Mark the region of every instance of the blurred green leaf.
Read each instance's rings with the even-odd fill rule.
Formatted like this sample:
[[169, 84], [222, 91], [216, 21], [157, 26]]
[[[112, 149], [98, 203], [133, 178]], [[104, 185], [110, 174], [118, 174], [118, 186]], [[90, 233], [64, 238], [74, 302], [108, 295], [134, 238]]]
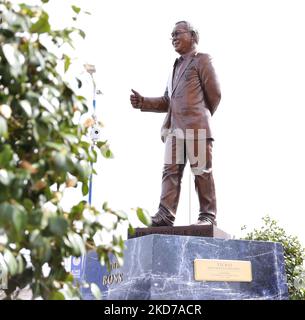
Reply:
[[7, 38], [13, 38], [14, 36], [14, 32], [10, 31], [12, 30], [6, 29], [1, 28], [0, 31], [0, 35], [2, 35]]
[[56, 150], [59, 151], [67, 150], [67, 147], [62, 143], [49, 142], [45, 142], [45, 145], [48, 147]]
[[41, 121], [37, 121], [36, 124], [37, 132], [40, 138], [40, 141], [47, 140], [49, 137], [49, 130], [50, 132], [48, 125], [45, 123]]
[[114, 214], [119, 217], [119, 218], [123, 220], [127, 220], [128, 219], [128, 215], [123, 211], [121, 210], [117, 210], [119, 211], [113, 211], [113, 215]]
[[65, 55], [64, 56], [64, 71], [67, 72], [67, 70], [68, 70], [71, 63], [71, 58], [69, 56]]
[[26, 100], [21, 100], [20, 102], [19, 100], [20, 105], [28, 117], [31, 117], [32, 115], [32, 109], [30, 103]]
[[82, 183], [82, 192], [83, 196], [87, 195], [89, 191], [89, 187], [87, 183]]
[[49, 32], [51, 31], [51, 27], [49, 23], [49, 17], [47, 13], [43, 11], [38, 21], [34, 24], [32, 26], [30, 29], [30, 32], [35, 33], [40, 33], [38, 34]]
[[74, 5], [71, 6], [73, 10], [75, 13], [80, 14], [78, 13], [82, 10], [80, 8]]
[[112, 152], [110, 151], [112, 150], [107, 150], [105, 154], [105, 157], [108, 158], [112, 158], [113, 156]]
[[6, 138], [8, 133], [7, 123], [5, 119], [0, 115], [0, 138], [2, 137]]
[[74, 279], [73, 275], [70, 273], [66, 276], [66, 279], [65, 277], [66, 282], [69, 282], [73, 283]]
[[51, 217], [49, 220], [49, 227], [51, 232], [56, 235], [62, 237], [66, 232], [68, 228], [68, 223], [65, 218], [59, 217]]
[[110, 149], [108, 143], [107, 145], [107, 141], [98, 141], [97, 143], [97, 147], [98, 147], [102, 155], [106, 158], [112, 158], [114, 157], [112, 151]]
[[20, 51], [17, 49], [17, 45], [15, 44], [7, 43], [2, 45], [2, 50], [5, 57], [8, 62], [12, 68], [11, 70], [12, 74], [16, 77], [20, 75], [22, 70], [22, 63], [23, 65], [25, 59], [24, 58]]
[[7, 250], [4, 250], [3, 258], [7, 265], [9, 273], [12, 275], [13, 275], [17, 274], [18, 270], [18, 264], [15, 257], [14, 256], [10, 250], [6, 249]]
[[138, 218], [141, 222], [147, 226], [150, 226], [151, 224], [151, 218], [149, 214], [141, 208], [137, 208], [136, 211]]
[[79, 30], [79, 33], [82, 38], [85, 39], [86, 35], [84, 31], [83, 30]]
[[65, 297], [63, 293], [56, 291], [57, 292], [52, 292], [52, 294], [50, 296], [50, 300], [65, 300]]
[[54, 162], [56, 166], [56, 168], [60, 170], [60, 171], [64, 171], [64, 173], [67, 169], [67, 159], [65, 155], [61, 152], [57, 152], [54, 157]]
[[98, 148], [100, 148], [104, 146], [107, 142], [107, 140], [105, 141], [98, 141], [96, 145], [97, 145]]
[[69, 232], [67, 237], [68, 241], [68, 243], [73, 250], [73, 254], [76, 256], [79, 256], [85, 254], [86, 251], [84, 242], [82, 238], [78, 234], [73, 232]]
[[128, 229], [128, 234], [133, 235], [135, 234], [135, 229], [134, 228], [130, 223]]
[[27, 221], [27, 217], [26, 213], [22, 207], [20, 206], [15, 205], [14, 207], [13, 205], [12, 221], [17, 233], [20, 237], [21, 236], [20, 232], [24, 229], [25, 226]]
[[[0, 167], [8, 167], [10, 163], [13, 158], [13, 151], [10, 145], [9, 144], [5, 144], [2, 149], [2, 151], [0, 148]], [[1, 121], [1, 116], [0, 118], [0, 123]], [[1, 127], [1, 123], [0, 125]]]
[[81, 202], [71, 208], [70, 213], [71, 219], [73, 220], [77, 220], [81, 219], [82, 213], [86, 206], [87, 202], [85, 201], [81, 201]]
[[25, 268], [25, 263], [24, 259], [20, 253], [16, 258], [17, 263], [18, 267], [17, 270], [17, 274], [22, 274]]
[[11, 222], [14, 210], [14, 207], [10, 204], [6, 202], [2, 202], [4, 203], [0, 203], [0, 224], [9, 223]]
[[9, 185], [11, 181], [8, 171], [4, 169], [0, 169], [0, 183], [6, 186], [8, 186]]

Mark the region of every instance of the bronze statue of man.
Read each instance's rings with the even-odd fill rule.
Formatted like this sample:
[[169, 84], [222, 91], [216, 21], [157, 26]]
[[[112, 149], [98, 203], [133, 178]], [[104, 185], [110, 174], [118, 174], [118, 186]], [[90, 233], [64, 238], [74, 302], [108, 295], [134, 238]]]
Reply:
[[199, 40], [198, 31], [194, 29], [188, 21], [179, 21], [175, 25], [171, 35], [173, 48], [180, 56], [174, 63], [164, 95], [160, 97], [150, 98], [144, 97], [134, 90], [130, 97], [132, 106], [142, 111], [159, 112], [167, 112], [162, 128], [162, 139], [165, 144], [165, 161], [162, 180], [162, 190], [158, 212], [152, 218], [152, 226], [173, 226], [179, 199], [181, 182], [184, 168], [187, 160], [189, 160], [194, 177], [196, 190], [199, 198], [200, 210], [197, 225], [216, 225], [216, 199], [214, 181], [212, 171], [212, 148], [214, 139], [211, 127], [211, 117], [214, 113], [221, 99], [220, 89], [214, 69], [211, 62], [211, 58], [208, 54], [196, 52], [196, 47]]

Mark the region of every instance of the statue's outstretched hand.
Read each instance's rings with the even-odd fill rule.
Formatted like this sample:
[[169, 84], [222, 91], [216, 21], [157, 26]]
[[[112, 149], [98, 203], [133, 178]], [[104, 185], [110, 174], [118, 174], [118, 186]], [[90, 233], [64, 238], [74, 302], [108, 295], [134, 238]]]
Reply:
[[136, 108], [140, 108], [142, 104], [144, 99], [143, 96], [142, 96], [136, 91], [132, 89], [130, 90], [134, 93], [130, 95], [130, 101], [133, 107]]

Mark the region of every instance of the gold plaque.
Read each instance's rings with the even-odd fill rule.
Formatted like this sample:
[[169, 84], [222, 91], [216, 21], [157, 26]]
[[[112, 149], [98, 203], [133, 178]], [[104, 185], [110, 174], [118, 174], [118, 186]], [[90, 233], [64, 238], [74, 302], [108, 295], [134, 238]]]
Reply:
[[194, 273], [196, 281], [210, 281], [241, 282], [252, 282], [252, 276], [251, 261], [231, 260], [205, 259], [194, 259]]

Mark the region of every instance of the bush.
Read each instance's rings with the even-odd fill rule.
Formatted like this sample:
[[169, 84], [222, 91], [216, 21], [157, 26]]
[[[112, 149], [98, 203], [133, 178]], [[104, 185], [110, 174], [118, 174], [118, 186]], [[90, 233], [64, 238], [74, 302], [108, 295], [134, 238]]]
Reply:
[[244, 239], [247, 240], [253, 240], [270, 241], [277, 242], [281, 243], [283, 247], [287, 279], [288, 288], [290, 299], [297, 300], [305, 300], [305, 288], [304, 284], [305, 276], [305, 272], [303, 266], [305, 254], [305, 251], [297, 237], [293, 236], [287, 235], [284, 229], [280, 227], [276, 221], [271, 219], [268, 215], [262, 218], [263, 222], [263, 226], [259, 229], [254, 229], [253, 231], [248, 233]]
[[[115, 231], [123, 223], [130, 225], [124, 212], [113, 211], [104, 203], [102, 215], [85, 201], [81, 201], [68, 212], [64, 211], [59, 202], [65, 189], [82, 185], [83, 196], [88, 194], [88, 180], [93, 170], [91, 164], [97, 162], [98, 151], [108, 158], [111, 154], [106, 142], [99, 141], [92, 149], [90, 143], [85, 138], [88, 128], [75, 123], [75, 116], [88, 111], [86, 99], [76, 93], [68, 83], [62, 80], [62, 76], [69, 68], [71, 61], [67, 54], [58, 55], [63, 44], [72, 44], [71, 34], [76, 33], [85, 38], [84, 32], [76, 28], [67, 28], [63, 30], [52, 30], [49, 21], [49, 16], [42, 6], [31, 6], [24, 4], [14, 5], [7, 1], [1, 1], [0, 8], [1, 15], [0, 36], [0, 271], [8, 275], [8, 285], [5, 291], [6, 299], [18, 298], [18, 290], [27, 286], [31, 288], [33, 298], [54, 299], [79, 298], [79, 290], [73, 286], [73, 279], [64, 266], [64, 260], [71, 256], [80, 256], [92, 249], [96, 250], [102, 263], [110, 264], [108, 256], [111, 252], [122, 263], [124, 243], [122, 236]], [[76, 17], [81, 11], [79, 7], [71, 6]], [[143, 222], [147, 218], [139, 208], [138, 213]], [[105, 234], [111, 235], [111, 241], [105, 244]]]

